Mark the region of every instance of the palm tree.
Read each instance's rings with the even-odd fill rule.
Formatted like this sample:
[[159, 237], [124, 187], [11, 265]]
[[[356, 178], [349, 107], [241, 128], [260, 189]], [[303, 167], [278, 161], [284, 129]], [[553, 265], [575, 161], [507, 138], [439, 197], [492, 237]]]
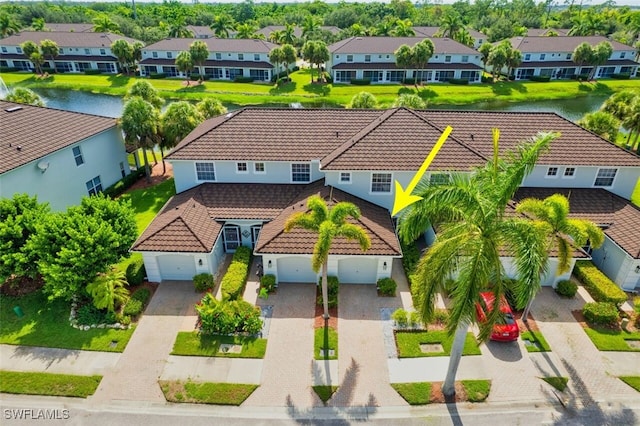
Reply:
[[215, 116], [218, 116], [227, 113], [227, 109], [217, 98], [207, 97], [195, 105], [198, 111], [203, 117], [205, 120]]
[[234, 26], [234, 22], [232, 17], [227, 14], [223, 14], [219, 15], [216, 15], [213, 22], [210, 27], [214, 32], [215, 36], [219, 38], [229, 38], [229, 30], [233, 30]]
[[489, 57], [492, 50], [494, 46], [490, 43], [483, 43], [478, 49], [478, 51], [481, 55], [481, 59], [483, 63], [483, 72], [486, 72], [486, 66], [488, 63]]
[[417, 70], [422, 70], [426, 68], [428, 62], [434, 54], [435, 48], [433, 43], [430, 39], [424, 39], [413, 46], [412, 51], [413, 66], [415, 66], [416, 70], [414, 77], [414, 84], [417, 89], [417, 82], [418, 74]]
[[154, 145], [161, 142], [160, 127], [160, 115], [158, 110], [150, 103], [139, 96], [132, 96], [126, 103], [119, 123], [125, 135], [125, 142], [137, 148], [142, 148], [147, 182], [151, 183], [150, 172], [146, 150], [153, 149]]
[[105, 273], [98, 274], [94, 281], [86, 286], [86, 291], [92, 296], [94, 306], [99, 309], [106, 309], [110, 312], [114, 312], [115, 307], [125, 303], [129, 297], [129, 292], [126, 287], [127, 283], [125, 272], [113, 267]]
[[407, 19], [403, 20], [398, 19], [395, 23], [395, 25], [392, 31], [392, 35], [398, 37], [410, 37], [415, 36], [415, 32], [412, 27], [414, 26], [411, 21]]
[[40, 74], [40, 76], [43, 72], [42, 71], [42, 67], [45, 61], [44, 56], [38, 51], [36, 51], [29, 55], [29, 59], [33, 64], [35, 68], [36, 73]]
[[119, 33], [119, 25], [112, 21], [108, 15], [103, 14], [93, 19], [93, 32], [107, 33], [108, 32], [115, 33]]
[[522, 53], [517, 49], [512, 49], [508, 50], [507, 49], [508, 55], [506, 64], [507, 68], [507, 75], [509, 78], [512, 74], [514, 69], [518, 68], [521, 64], [523, 59]]
[[308, 40], [311, 35], [316, 32], [320, 29], [320, 24], [316, 17], [311, 15], [307, 15], [304, 19], [302, 26], [302, 32], [301, 34], [303, 39]]
[[363, 91], [353, 96], [351, 100], [346, 107], [348, 109], [373, 109], [377, 108], [378, 101], [374, 95], [368, 92]]
[[393, 105], [395, 107], [405, 107], [413, 109], [426, 109], [427, 105], [426, 101], [425, 101], [419, 96], [415, 94], [401, 94], [395, 101]]
[[278, 41], [279, 44], [288, 44], [293, 45], [296, 43], [295, 28], [295, 24], [286, 24], [284, 30], [281, 31]]
[[640, 111], [637, 110], [640, 108], [640, 93], [629, 90], [617, 92], [606, 100], [600, 110], [611, 114], [623, 124], [623, 126], [629, 130], [626, 142], [627, 147], [631, 145], [631, 137], [634, 132], [640, 133]]
[[609, 141], [614, 142], [617, 140], [618, 131], [620, 126], [620, 121], [612, 114], [602, 110], [591, 113], [585, 114], [585, 116], [577, 122], [577, 124]]
[[23, 54], [28, 58], [30, 58], [33, 53], [40, 52], [38, 45], [34, 42], [30, 40], [29, 40], [27, 41], [26, 41], [20, 45]]
[[629, 144], [631, 134], [635, 134], [633, 145], [635, 145], [636, 153], [640, 154], [640, 95], [636, 95], [630, 106], [628, 110], [628, 114], [624, 121], [622, 122], [623, 126], [629, 130], [629, 137], [627, 140], [627, 144]]
[[21, 27], [20, 23], [12, 16], [7, 13], [0, 14], [0, 38], [4, 38], [8, 36], [16, 33], [20, 31]]
[[45, 31], [45, 22], [44, 18], [32, 18], [31, 27], [34, 31]]
[[235, 37], [239, 39], [252, 39], [259, 38], [256, 32], [257, 28], [255, 25], [248, 23], [244, 23], [237, 26], [237, 32]]
[[42, 54], [46, 57], [48, 56], [51, 60], [54, 72], [58, 71], [57, 70], [55, 62], [55, 58], [59, 55], [59, 48], [56, 42], [48, 39], [44, 39], [46, 40], [42, 40], [40, 46]]
[[454, 38], [455, 35], [463, 26], [462, 18], [458, 12], [452, 9], [450, 9], [442, 18], [440, 28], [440, 32], [443, 37]]
[[[569, 201], [563, 194], [554, 194], [542, 200], [531, 198], [527, 198], [519, 202], [516, 211], [530, 215], [536, 219], [549, 225], [547, 237], [547, 250], [555, 246], [558, 252], [558, 266], [556, 276], [570, 271], [573, 247], [567, 236], [571, 238], [576, 246], [585, 246], [588, 241], [593, 248], [599, 248], [604, 243], [604, 233], [596, 224], [588, 220], [580, 219], [569, 219]], [[533, 299], [532, 297], [527, 304], [522, 316], [523, 321], [527, 321], [531, 303]]]
[[281, 47], [283, 55], [282, 61], [286, 71], [287, 79], [289, 79], [289, 64], [295, 64], [297, 57], [297, 52], [294, 46], [290, 44], [285, 44]]
[[[318, 81], [320, 81], [320, 70], [321, 64], [329, 59], [329, 53], [328, 49], [326, 45], [323, 41], [308, 41], [303, 45], [302, 50], [303, 58], [308, 61], [311, 65], [312, 68], [314, 64], [317, 65], [318, 71]], [[311, 82], [313, 82], [313, 73], [311, 73]]]
[[191, 38], [194, 36], [192, 32], [186, 28], [186, 25], [183, 18], [172, 21], [174, 22], [169, 26], [169, 30], [168, 35], [171, 38]]
[[[545, 272], [547, 256], [543, 226], [525, 218], [504, 216], [510, 200], [526, 175], [531, 172], [538, 158], [556, 136], [550, 133], [540, 134], [532, 141], [507, 154], [509, 162], [498, 157], [498, 129], [494, 132], [494, 156], [485, 166], [476, 170], [469, 176], [459, 173], [452, 175], [449, 182], [434, 185], [422, 184], [417, 193], [422, 199], [410, 206], [400, 218], [399, 235], [406, 242], [411, 242], [433, 225], [437, 231], [436, 239], [421, 258], [412, 282], [412, 287], [417, 297], [417, 307], [426, 323], [434, 317], [436, 293], [443, 291], [451, 278], [455, 278], [455, 284], [449, 288], [452, 301], [447, 329], [450, 334], [455, 334], [447, 375], [443, 387], [443, 393], [449, 399], [455, 394], [455, 379], [469, 325], [476, 322], [475, 307], [480, 292], [489, 287], [498, 301], [505, 292], [504, 271], [500, 258], [505, 252], [514, 258], [517, 276], [514, 292], [519, 301], [528, 300], [529, 293], [539, 287], [541, 274]], [[500, 309], [493, 309], [487, 321], [480, 324], [479, 340], [486, 340], [500, 315]]]
[[[164, 149], [168, 149], [172, 148], [185, 137], [202, 122], [204, 118], [197, 108], [197, 107], [186, 101], [172, 102], [161, 116], [162, 140], [160, 144], [161, 156], [164, 157]], [[166, 172], [164, 160], [163, 162], [163, 176]]]
[[403, 44], [397, 49], [394, 53], [396, 60], [396, 64], [398, 68], [404, 69], [404, 76], [403, 80], [407, 80], [407, 70], [413, 62], [413, 52], [410, 46]]
[[116, 57], [120, 66], [120, 69], [126, 72], [127, 76], [129, 73], [129, 68], [130, 64], [134, 62], [134, 52], [133, 47], [127, 40], [123, 39], [115, 40], [111, 45], [111, 51]]
[[281, 47], [277, 47], [272, 49], [269, 53], [269, 59], [275, 66], [275, 73], [277, 77], [280, 73], [279, 69], [279, 65], [284, 62], [284, 53]]
[[346, 222], [349, 217], [358, 220], [360, 216], [360, 212], [357, 206], [348, 202], [338, 202], [332, 208], [328, 207], [324, 199], [316, 194], [308, 198], [307, 204], [309, 212], [300, 212], [292, 214], [287, 220], [284, 228], [285, 232], [289, 232], [294, 228], [302, 228], [318, 233], [318, 239], [315, 245], [311, 261], [313, 270], [317, 273], [322, 267], [322, 295], [325, 320], [329, 318], [328, 305], [328, 287], [327, 272], [329, 255], [334, 238], [343, 237], [349, 240], [357, 240], [363, 252], [370, 248], [370, 239], [364, 229], [357, 225]]
[[142, 49], [144, 48], [144, 44], [143, 43], [139, 41], [135, 41], [132, 45], [133, 51], [133, 55], [132, 59], [133, 61], [131, 65], [135, 73], [137, 67], [139, 63], [142, 59]]
[[175, 60], [175, 64], [178, 71], [184, 73], [187, 84], [187, 87], [189, 84], [189, 76], [190, 72], [193, 68], [194, 62], [191, 55], [189, 51], [180, 51]]
[[190, 45], [189, 50], [190, 55], [193, 62], [198, 68], [199, 74], [199, 82], [203, 81], [204, 72], [203, 68], [202, 68], [209, 55], [208, 45], [203, 41], [197, 40]]
[[140, 97], [151, 104], [155, 109], [160, 109], [164, 103], [164, 100], [159, 96], [157, 91], [148, 81], [144, 80], [137, 80], [129, 89], [127, 93], [124, 97], [125, 101], [137, 96]]

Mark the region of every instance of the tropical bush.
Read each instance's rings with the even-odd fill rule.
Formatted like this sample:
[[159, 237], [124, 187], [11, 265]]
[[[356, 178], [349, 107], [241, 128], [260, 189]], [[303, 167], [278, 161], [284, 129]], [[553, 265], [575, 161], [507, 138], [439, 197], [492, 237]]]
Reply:
[[630, 79], [630, 73], [615, 73], [611, 75], [611, 78], [615, 79], [619, 79], [623, 80]]
[[214, 278], [212, 274], [208, 273], [201, 273], [194, 276], [193, 279], [195, 290], [197, 292], [202, 292], [207, 291], [212, 289], [214, 284]]
[[371, 81], [371, 80], [367, 78], [368, 79], [351, 79], [350, 82], [353, 85], [363, 86], [366, 85], [370, 85]]
[[145, 168], [139, 168], [139, 169], [132, 171], [127, 175], [113, 185], [104, 190], [104, 194], [109, 196], [111, 198], [115, 198], [123, 193], [128, 189], [136, 182], [140, 179], [145, 175]]
[[247, 247], [242, 246], [237, 248], [233, 256], [232, 261], [226, 273], [223, 277], [221, 283], [221, 290], [223, 299], [234, 300], [241, 298], [242, 292], [246, 283], [248, 275], [251, 256], [251, 250]]
[[150, 297], [151, 293], [149, 289], [145, 288], [141, 288], [136, 291], [131, 295], [130, 299], [139, 300], [144, 305], [146, 304]]
[[254, 335], [260, 332], [262, 327], [262, 321], [260, 318], [260, 309], [243, 300], [217, 300], [211, 293], [207, 293], [196, 307], [199, 318], [200, 329], [202, 333], [209, 334], [222, 334], [245, 333], [250, 335]]
[[420, 327], [422, 323], [422, 319], [419, 312], [417, 311], [411, 311], [408, 316], [408, 320], [411, 327], [415, 328], [419, 328]]
[[550, 76], [531, 76], [528, 78], [530, 81], [539, 82], [549, 82], [551, 78]]
[[[338, 299], [339, 281], [336, 276], [327, 276], [328, 284], [328, 307], [333, 308], [338, 306]], [[323, 305], [322, 293], [320, 290], [320, 294], [317, 298], [317, 305]], [[320, 277], [318, 283], [318, 287], [321, 291], [322, 281], [322, 277]]]
[[593, 324], [610, 325], [617, 323], [619, 319], [619, 313], [617, 308], [613, 303], [605, 302], [593, 302], [585, 304], [582, 311], [584, 316], [587, 321]]
[[98, 75], [102, 73], [102, 70], [98, 69], [88, 69], [84, 71], [85, 76], [86, 75]]
[[399, 327], [405, 327], [407, 326], [409, 322], [408, 313], [407, 311], [401, 308], [399, 308], [392, 313], [391, 318]]
[[126, 269], [126, 279], [130, 287], [131, 286], [138, 286], [143, 282], [146, 275], [146, 271], [144, 265], [143, 259], [138, 257], [132, 259]]
[[460, 79], [452, 78], [448, 80], [448, 83], [458, 85], [467, 85], [469, 84], [469, 80], [467, 79]]
[[409, 244], [405, 243], [401, 240], [401, 247], [403, 255], [402, 260], [403, 267], [405, 271], [406, 276], [409, 277], [415, 273], [415, 270], [420, 257], [420, 252], [415, 242]]
[[150, 73], [149, 78], [152, 79], [163, 79], [167, 77], [167, 74], [165, 73]]
[[383, 295], [390, 296], [395, 296], [397, 285], [395, 281], [391, 278], [382, 278], [377, 281], [377, 288], [379, 292]]
[[234, 82], [239, 83], [251, 83], [254, 81], [253, 77], [237, 76], [234, 78]]
[[570, 298], [574, 297], [577, 292], [578, 287], [577, 284], [572, 281], [568, 280], [562, 280], [557, 283], [555, 290], [559, 295]]
[[127, 282], [124, 272], [115, 268], [111, 268], [108, 272], [98, 274], [94, 281], [87, 285], [86, 290], [88, 294], [92, 297], [94, 306], [100, 309], [107, 309], [110, 313], [127, 301], [129, 297], [129, 292], [126, 287]]
[[607, 302], [612, 303], [618, 306], [626, 301], [627, 297], [623, 290], [619, 287], [605, 275], [590, 261], [581, 261], [576, 263], [574, 269], [574, 273], [583, 284], [593, 298], [599, 302]]
[[116, 315], [113, 313], [106, 310], [96, 308], [92, 303], [86, 303], [78, 308], [76, 314], [76, 320], [79, 325], [109, 324], [112, 324], [116, 322]]
[[275, 275], [271, 274], [267, 274], [267, 275], [262, 276], [260, 280], [260, 288], [264, 289], [269, 293], [271, 293], [275, 291], [276, 287], [276, 279]]
[[143, 308], [143, 303], [139, 300], [131, 298], [125, 305], [123, 309], [123, 314], [129, 316], [136, 316], [140, 314], [142, 312]]

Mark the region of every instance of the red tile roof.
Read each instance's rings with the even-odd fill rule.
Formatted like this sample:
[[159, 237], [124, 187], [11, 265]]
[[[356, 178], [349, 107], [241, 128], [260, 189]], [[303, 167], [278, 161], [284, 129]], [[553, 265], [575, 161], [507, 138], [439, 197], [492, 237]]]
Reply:
[[0, 100], [0, 174], [29, 163], [61, 149], [82, 141], [97, 134], [108, 130], [116, 126], [115, 119], [87, 114], [14, 103]]

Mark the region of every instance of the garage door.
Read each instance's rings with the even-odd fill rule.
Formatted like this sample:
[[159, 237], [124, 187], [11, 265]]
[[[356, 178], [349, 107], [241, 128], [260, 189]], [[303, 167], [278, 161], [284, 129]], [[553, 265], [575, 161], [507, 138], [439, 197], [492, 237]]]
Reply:
[[163, 255], [158, 257], [158, 261], [161, 278], [163, 280], [192, 280], [193, 276], [196, 275], [195, 263], [192, 255]]
[[352, 257], [354, 258], [343, 259], [338, 262], [338, 277], [341, 284], [345, 283], [360, 284], [364, 283], [369, 284], [375, 284], [377, 276], [377, 268], [378, 262], [376, 258], [366, 258]]
[[311, 259], [307, 257], [289, 257], [287, 258], [282, 258], [278, 259], [277, 264], [278, 282], [305, 283], [316, 283], [317, 279], [316, 273], [312, 270], [311, 263]]

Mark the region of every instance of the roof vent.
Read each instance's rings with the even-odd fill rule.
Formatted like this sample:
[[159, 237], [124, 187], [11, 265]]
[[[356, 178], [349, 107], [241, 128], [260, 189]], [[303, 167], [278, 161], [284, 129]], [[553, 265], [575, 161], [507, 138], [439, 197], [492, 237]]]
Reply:
[[474, 134], [470, 134], [470, 137], [473, 142], [474, 139]]
[[16, 107], [12, 107], [5, 109], [5, 111], [10, 113], [13, 112], [24, 109], [21, 107], [23, 106], [14, 106]]
[[22, 146], [20, 145], [19, 145], [16, 147], [17, 151], [21, 151], [22, 150]]

